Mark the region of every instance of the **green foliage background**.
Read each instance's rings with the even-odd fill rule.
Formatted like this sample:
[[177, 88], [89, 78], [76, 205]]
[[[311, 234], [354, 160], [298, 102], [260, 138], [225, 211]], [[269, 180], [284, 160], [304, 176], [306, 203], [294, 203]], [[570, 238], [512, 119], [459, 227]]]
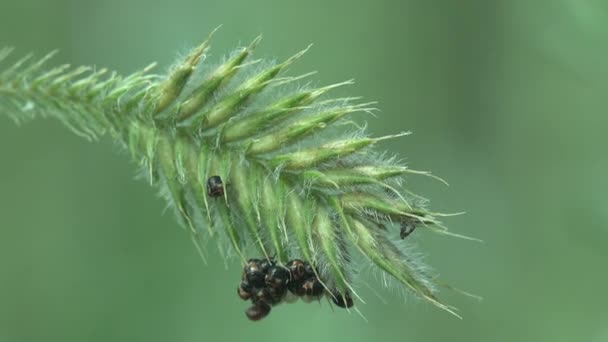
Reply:
[[[450, 283], [486, 297], [482, 303], [446, 292], [444, 298], [461, 309], [462, 321], [424, 303], [411, 300], [404, 304], [398, 294], [380, 290], [386, 305], [364, 286], [365, 304], [357, 304], [370, 323], [323, 303], [278, 306], [263, 323], [250, 323], [242, 313], [246, 306], [234, 293], [241, 272], [234, 261], [227, 270], [216, 253], [204, 267], [186, 233], [179, 229], [170, 213], [161, 214], [165, 205], [145, 183], [133, 181], [135, 167], [108, 139], [92, 145], [69, 133], [58, 122], [38, 120], [17, 129], [6, 117], [0, 123], [0, 342], [27, 341], [312, 341], [608, 341], [608, 310], [606, 300], [608, 244], [607, 174], [608, 6], [604, 1], [553, 0], [373, 1], [354, 0], [262, 1], [151, 1], [1, 0], [0, 5], [0, 45], [14, 45], [21, 54], [32, 51], [40, 55], [58, 47], [62, 51], [54, 62], [105, 66], [127, 73], [156, 60], [166, 68], [178, 54], [200, 42], [216, 25], [225, 24], [212, 43], [211, 62], [260, 33], [265, 37], [255, 56], [286, 58], [313, 41], [314, 48], [292, 68], [292, 74], [318, 69], [317, 82], [322, 85], [355, 77], [357, 84], [341, 91], [341, 95], [361, 95], [380, 102], [380, 117], [359, 116], [377, 136], [411, 129], [415, 135], [381, 145], [405, 157], [413, 168], [427, 169], [451, 181], [450, 189], [423, 178], [410, 178], [410, 186], [431, 198], [435, 209], [446, 211], [467, 211], [467, 215], [446, 220], [453, 231], [481, 238], [485, 245], [416, 232], [415, 237], [428, 260]], [[365, 280], [379, 288], [371, 276]]]

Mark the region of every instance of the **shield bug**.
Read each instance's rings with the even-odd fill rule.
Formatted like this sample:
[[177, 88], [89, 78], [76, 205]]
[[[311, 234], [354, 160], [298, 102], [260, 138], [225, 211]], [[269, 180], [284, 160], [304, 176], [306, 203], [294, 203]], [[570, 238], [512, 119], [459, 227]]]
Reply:
[[246, 315], [250, 320], [255, 321], [261, 320], [269, 314], [271, 310], [271, 306], [268, 304], [264, 302], [258, 302], [247, 309], [245, 312]]
[[254, 304], [263, 302], [264, 303], [271, 303], [272, 301], [272, 295], [269, 289], [267, 288], [258, 288], [260, 289], [255, 289], [253, 293], [252, 294], [252, 301]]
[[269, 296], [270, 300], [270, 303], [274, 305], [279, 304], [283, 299], [284, 298], [287, 291], [285, 287], [282, 287], [278, 288], [269, 288], [268, 291]]
[[299, 297], [301, 297], [305, 295], [306, 293], [305, 289], [303, 287], [303, 281], [299, 281], [297, 282], [290, 282], [287, 287], [290, 292]]
[[352, 298], [348, 292], [345, 292], [343, 296], [337, 289], [334, 289], [331, 293], [331, 298], [334, 304], [342, 308], [348, 308], [353, 307], [354, 303]]
[[215, 175], [210, 177], [207, 181], [207, 192], [208, 196], [213, 197], [219, 197], [224, 196], [224, 186], [222, 180], [220, 176]]
[[304, 278], [306, 279], [312, 277], [316, 277], [316, 271], [314, 267], [308, 263], [305, 263], [304, 267], [305, 273], [305, 274]]
[[407, 220], [403, 222], [402, 222], [400, 226], [400, 239], [404, 239], [408, 236], [415, 230], [416, 226], [415, 222], [412, 220]]
[[286, 266], [289, 270], [291, 274], [291, 277], [293, 281], [299, 281], [304, 279], [307, 272], [306, 271], [305, 263], [301, 260], [297, 259], [296, 259], [289, 261]]
[[323, 294], [324, 288], [320, 281], [316, 278], [310, 278], [303, 283], [302, 288], [304, 292], [307, 296], [311, 296], [314, 297], [319, 296]]
[[250, 259], [245, 266], [243, 272], [243, 278], [247, 281], [250, 286], [257, 288], [264, 286], [265, 275], [258, 259]]
[[242, 300], [249, 300], [251, 297], [251, 290], [252, 290], [247, 281], [241, 281], [241, 283], [237, 289], [237, 293]]
[[284, 288], [290, 280], [291, 276], [289, 270], [285, 268], [280, 266], [275, 265], [270, 267], [266, 273], [265, 278], [265, 284], [272, 288]]
[[259, 262], [260, 268], [263, 273], [267, 273], [270, 268], [275, 265], [275, 262], [273, 258], [272, 257], [269, 259], [263, 259], [260, 261]]

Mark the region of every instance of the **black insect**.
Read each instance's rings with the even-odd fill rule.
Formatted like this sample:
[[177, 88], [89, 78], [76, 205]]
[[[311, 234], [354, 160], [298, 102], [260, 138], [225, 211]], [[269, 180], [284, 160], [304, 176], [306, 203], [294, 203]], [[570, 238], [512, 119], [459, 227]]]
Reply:
[[305, 295], [315, 297], [322, 295], [324, 291], [324, 287], [319, 280], [315, 277], [316, 278], [310, 278], [303, 283], [301, 287]]
[[278, 288], [267, 288], [268, 296], [269, 300], [266, 301], [274, 305], [279, 304], [283, 299], [287, 291], [285, 287], [282, 287]]
[[401, 222], [400, 229], [400, 239], [404, 239], [408, 236], [415, 230], [417, 223], [421, 222], [415, 219], [408, 219], [406, 220]]
[[354, 302], [352, 298], [348, 292], [345, 292], [343, 296], [337, 289], [335, 289], [331, 291], [331, 298], [334, 304], [342, 308], [349, 308], [353, 306]]
[[306, 267], [307, 263], [303, 261], [298, 259], [290, 260], [286, 265], [291, 275], [291, 281], [287, 285], [288, 290], [292, 293], [299, 297], [303, 296], [307, 293], [302, 286], [308, 277], [308, 273]]
[[224, 196], [224, 186], [222, 180], [220, 176], [215, 175], [210, 177], [207, 181], [207, 192], [208, 196], [213, 197], [220, 197]]
[[292, 277], [292, 280], [297, 282], [298, 281], [303, 280], [305, 279], [306, 271], [305, 263], [301, 260], [297, 259], [296, 259], [289, 261], [286, 265], [290, 272]]
[[313, 266], [308, 263], [305, 263], [304, 267], [305, 273], [305, 278], [316, 277], [317, 273]]
[[264, 302], [257, 302], [247, 309], [245, 312], [246, 315], [250, 320], [255, 321], [261, 320], [269, 314], [271, 310], [271, 306], [268, 304]]
[[263, 260], [259, 261], [259, 265], [262, 272], [267, 273], [270, 268], [271, 267], [275, 265], [275, 262], [273, 258], [269, 258], [271, 259], [261, 259]]
[[237, 290], [237, 293], [242, 300], [249, 300], [251, 297], [251, 293], [252, 289], [248, 282], [246, 280], [242, 280]]
[[293, 294], [299, 297], [305, 296], [306, 292], [303, 286], [305, 281], [303, 280], [299, 280], [301, 281], [294, 281], [289, 283], [287, 287], [288, 290]]
[[256, 288], [258, 289], [254, 289], [254, 291], [252, 294], [252, 301], [254, 304], [261, 303], [272, 303], [273, 299], [272, 300], [272, 295], [269, 289], [267, 288]]
[[261, 260], [255, 259], [250, 259], [245, 266], [243, 272], [243, 280], [246, 280], [251, 287], [260, 288], [264, 286], [265, 274], [263, 270], [263, 266], [260, 261]]
[[291, 276], [289, 269], [285, 268], [281, 266], [274, 265], [269, 267], [266, 273], [265, 278], [265, 284], [270, 287], [275, 289], [284, 288], [289, 283]]

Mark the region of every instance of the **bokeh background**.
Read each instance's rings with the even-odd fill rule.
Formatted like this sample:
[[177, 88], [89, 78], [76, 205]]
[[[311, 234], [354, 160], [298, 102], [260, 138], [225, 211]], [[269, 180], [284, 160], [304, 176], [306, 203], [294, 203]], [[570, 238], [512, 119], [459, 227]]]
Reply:
[[382, 112], [378, 118], [363, 117], [375, 135], [411, 130], [416, 134], [381, 146], [401, 155], [415, 168], [433, 171], [451, 182], [448, 188], [424, 178], [410, 178], [409, 186], [433, 199], [433, 208], [447, 212], [466, 211], [466, 215], [446, 219], [452, 230], [486, 240], [480, 244], [418, 232], [414, 236], [428, 260], [449, 283], [485, 297], [482, 303], [447, 291], [442, 297], [461, 309], [462, 321], [417, 300], [408, 301], [368, 279], [387, 302], [383, 303], [368, 288], [361, 288], [368, 304], [358, 306], [369, 322], [340, 310], [333, 311], [327, 303], [280, 306], [262, 323], [250, 323], [242, 313], [246, 306], [234, 293], [240, 270], [234, 261], [227, 270], [216, 252], [204, 266], [185, 232], [178, 227], [169, 211], [163, 214], [164, 204], [144, 182], [134, 180], [134, 164], [107, 139], [93, 145], [77, 138], [55, 121], [38, 120], [18, 128], [9, 119], [0, 117], [0, 342], [33, 341], [479, 341], [608, 341], [607, 263], [608, 259], [608, 156], [608, 3], [599, 0], [495, 1], [384, 0], [230, 1], [177, 0], [169, 1], [0, 0], [0, 45], [14, 45], [20, 53], [62, 50], [55, 62], [105, 66], [127, 73], [156, 60], [165, 68], [179, 55], [202, 40], [216, 25], [225, 24], [214, 40], [210, 58], [215, 60], [261, 33], [265, 36], [256, 56], [285, 58], [312, 42], [316, 46], [291, 70], [292, 74], [318, 69], [318, 85], [355, 78], [357, 83], [337, 95], [362, 95], [378, 102]]

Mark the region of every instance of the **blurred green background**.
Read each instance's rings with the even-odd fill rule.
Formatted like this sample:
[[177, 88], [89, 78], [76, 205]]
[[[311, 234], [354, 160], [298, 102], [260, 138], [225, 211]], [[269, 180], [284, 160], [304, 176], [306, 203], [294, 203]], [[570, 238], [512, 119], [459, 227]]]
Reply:
[[382, 112], [377, 119], [363, 116], [376, 136], [410, 129], [416, 134], [381, 146], [406, 157], [410, 166], [435, 172], [451, 182], [450, 189], [424, 178], [411, 178], [409, 186], [433, 199], [433, 208], [447, 212], [466, 211], [467, 215], [446, 219], [452, 230], [486, 240], [481, 244], [425, 234], [414, 234], [427, 259], [449, 283], [485, 297], [482, 303], [447, 291], [442, 297], [461, 309], [462, 321], [415, 299], [404, 303], [395, 292], [379, 290], [388, 303], [383, 303], [366, 287], [361, 288], [368, 304], [357, 305], [370, 322], [340, 310], [332, 311], [328, 303], [279, 306], [261, 323], [250, 323], [243, 314], [246, 305], [234, 294], [240, 271], [235, 262], [226, 270], [218, 254], [212, 254], [208, 266], [203, 265], [189, 239], [168, 212], [163, 215], [164, 204], [146, 183], [134, 180], [134, 164], [108, 140], [91, 145], [68, 132], [58, 122], [39, 120], [18, 128], [9, 119], [0, 117], [0, 342], [27, 341], [481, 341], [608, 341], [608, 271], [607, 148], [608, 112], [608, 4], [604, 1], [553, 0], [381, 1], [348, 0], [268, 1], [208, 1], [182, 0], [166, 1], [0, 0], [0, 45], [14, 45], [20, 53], [62, 50], [54, 62], [106, 66], [124, 73], [158, 60], [165, 69], [177, 55], [202, 40], [216, 25], [225, 24], [214, 40], [210, 58], [215, 60], [261, 33], [265, 36], [256, 56], [285, 58], [312, 42], [316, 46], [291, 70], [292, 74], [318, 69], [317, 82], [323, 84], [355, 78], [356, 85], [338, 91], [338, 95], [361, 95], [378, 102]]

